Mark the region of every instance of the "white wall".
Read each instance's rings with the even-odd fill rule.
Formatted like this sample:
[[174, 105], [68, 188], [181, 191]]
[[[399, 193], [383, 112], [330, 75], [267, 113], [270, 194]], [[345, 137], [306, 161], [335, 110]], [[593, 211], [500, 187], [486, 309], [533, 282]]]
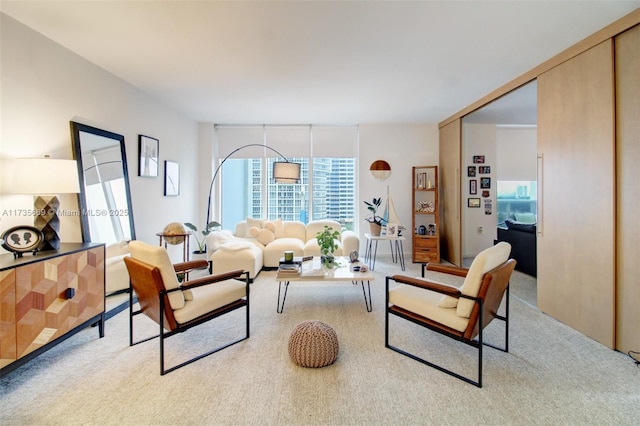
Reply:
[[[196, 211], [198, 192], [197, 172], [198, 164], [198, 125], [157, 100], [11, 18], [1, 13], [1, 103], [0, 158], [3, 164], [0, 185], [0, 232], [15, 225], [33, 225], [33, 217], [16, 216], [10, 213], [15, 209], [28, 209], [33, 207], [32, 196], [9, 194], [7, 175], [13, 158], [41, 157], [47, 153], [54, 158], [72, 159], [72, 149], [69, 121], [76, 121], [126, 136], [125, 137], [137, 238], [157, 245], [156, 234], [169, 222], [198, 221]], [[137, 178], [138, 134], [144, 134], [159, 139], [161, 168], [157, 178]], [[164, 159], [180, 162], [181, 192], [179, 197], [163, 197]], [[67, 218], [61, 220], [61, 238], [63, 242], [82, 241], [78, 218]], [[76, 196], [62, 195], [60, 209], [77, 209]]]
[[[473, 257], [485, 248], [490, 247], [497, 233], [496, 226], [496, 124], [485, 124], [463, 123], [462, 181], [462, 191], [463, 243], [463, 257]], [[489, 197], [482, 197], [483, 190], [480, 186], [480, 177], [491, 177], [491, 186], [489, 190]], [[481, 208], [467, 208], [467, 198], [480, 198]], [[469, 182], [472, 178], [477, 181], [477, 194], [472, 196], [469, 192]], [[478, 166], [491, 166], [491, 174], [478, 174]], [[485, 155], [485, 164], [473, 164], [474, 155]], [[467, 177], [467, 166], [476, 166], [476, 177]], [[492, 207], [491, 214], [485, 214], [485, 200], [491, 200]]]
[[[364, 200], [370, 201], [375, 197], [382, 197], [384, 202], [387, 198], [387, 185], [401, 222], [406, 228], [404, 235], [408, 238], [404, 244], [405, 260], [410, 261], [411, 257], [411, 246], [412, 224], [411, 215], [413, 210], [412, 201], [412, 166], [438, 165], [439, 157], [439, 134], [437, 124], [360, 124], [359, 163], [359, 191], [357, 195], [360, 218], [366, 217], [368, 213]], [[375, 179], [369, 171], [369, 166], [376, 160], [386, 160], [391, 167], [391, 175], [385, 180]], [[368, 224], [362, 220], [359, 223], [359, 233], [361, 244], [361, 253], [364, 254], [366, 240], [364, 235], [368, 230]], [[378, 254], [390, 253], [388, 244], [380, 244], [378, 248]]]

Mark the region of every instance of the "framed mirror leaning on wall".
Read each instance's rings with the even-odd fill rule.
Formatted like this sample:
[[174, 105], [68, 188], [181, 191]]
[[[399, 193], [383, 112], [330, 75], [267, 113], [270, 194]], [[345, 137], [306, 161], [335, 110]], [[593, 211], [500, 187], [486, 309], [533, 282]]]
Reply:
[[125, 147], [124, 136], [105, 130], [70, 121], [74, 158], [77, 162], [80, 185], [80, 192], [78, 196], [83, 242], [101, 242], [106, 244], [105, 275], [107, 302], [107, 312], [115, 304], [124, 308], [125, 304], [111, 296], [129, 292], [129, 279], [123, 259], [128, 253], [128, 242], [135, 238], [135, 231]]

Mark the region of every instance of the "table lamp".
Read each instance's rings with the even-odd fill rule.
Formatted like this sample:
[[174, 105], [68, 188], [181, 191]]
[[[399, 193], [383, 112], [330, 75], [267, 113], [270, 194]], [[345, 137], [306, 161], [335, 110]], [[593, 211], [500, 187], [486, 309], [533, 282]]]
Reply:
[[64, 193], [79, 193], [79, 181], [76, 160], [70, 160], [52, 159], [45, 155], [45, 158], [33, 159], [14, 159], [13, 182], [10, 192], [18, 194], [34, 194], [34, 226], [43, 232], [44, 241], [39, 250], [58, 250], [60, 246], [60, 221], [58, 215], [60, 203], [57, 195]]

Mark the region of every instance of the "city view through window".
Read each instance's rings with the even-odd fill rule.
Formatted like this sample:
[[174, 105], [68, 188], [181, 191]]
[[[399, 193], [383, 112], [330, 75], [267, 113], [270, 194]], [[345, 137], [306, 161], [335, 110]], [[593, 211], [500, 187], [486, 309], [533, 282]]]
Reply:
[[356, 180], [355, 158], [311, 158], [293, 158], [288, 160], [301, 163], [301, 179], [299, 184], [278, 184], [273, 182], [272, 173], [274, 158], [253, 158], [249, 159], [228, 159], [221, 170], [222, 203], [222, 216], [220, 221], [225, 229], [234, 229], [235, 224], [249, 217], [259, 219], [281, 219], [287, 221], [297, 220], [306, 224], [312, 220], [329, 219], [338, 221], [344, 229], [354, 230], [356, 210], [355, 196]]

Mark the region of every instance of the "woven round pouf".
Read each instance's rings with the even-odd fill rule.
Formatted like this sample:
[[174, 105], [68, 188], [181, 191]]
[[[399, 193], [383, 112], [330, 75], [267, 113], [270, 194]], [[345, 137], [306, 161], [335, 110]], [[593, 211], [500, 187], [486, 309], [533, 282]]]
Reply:
[[337, 335], [334, 329], [326, 323], [316, 320], [308, 320], [300, 323], [293, 329], [289, 338], [288, 349], [291, 359], [297, 364], [304, 367], [310, 367], [314, 368], [323, 367], [332, 364], [337, 358], [339, 347]]

